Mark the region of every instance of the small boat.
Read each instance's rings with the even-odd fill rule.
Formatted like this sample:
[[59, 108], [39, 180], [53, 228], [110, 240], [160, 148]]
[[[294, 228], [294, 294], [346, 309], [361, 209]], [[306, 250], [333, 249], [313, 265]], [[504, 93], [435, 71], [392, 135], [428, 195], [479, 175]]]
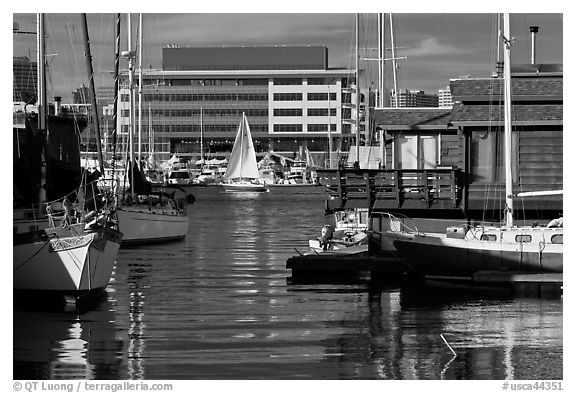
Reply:
[[265, 192], [269, 191], [266, 185], [260, 180], [255, 151], [248, 122], [244, 113], [243, 113], [229, 161], [222, 186], [226, 192]]
[[344, 211], [339, 211], [334, 213], [335, 225], [327, 224], [322, 228], [322, 233], [321, 237], [309, 240], [309, 247], [315, 253], [330, 252], [339, 251], [341, 254], [345, 248], [355, 247], [354, 250], [366, 248], [367, 251], [368, 239], [367, 231], [368, 227], [368, 209], [351, 209]]
[[[188, 231], [188, 217], [186, 213], [186, 198], [175, 198], [175, 191], [168, 193], [166, 188], [161, 187], [157, 190], [153, 190], [152, 184], [147, 180], [136, 162], [134, 145], [135, 127], [136, 121], [132, 121], [129, 130], [131, 135], [128, 152], [130, 158], [126, 170], [130, 186], [119, 196], [117, 210], [120, 229], [124, 235], [122, 245], [131, 245], [145, 243], [170, 241], [183, 239]], [[129, 67], [130, 90], [134, 88], [133, 78], [134, 74], [133, 57], [128, 57]], [[137, 124], [141, 124], [142, 111], [138, 111], [139, 120]], [[131, 48], [132, 43], [128, 41], [128, 53], [132, 53]], [[130, 107], [134, 108], [134, 100], [130, 100]], [[173, 171], [172, 174], [181, 173], [190, 174], [186, 172]], [[130, 30], [131, 21], [128, 17], [128, 30]], [[139, 93], [141, 101], [142, 92], [140, 88]], [[130, 116], [135, 116], [133, 109]], [[168, 180], [177, 180], [182, 178], [174, 178]], [[142, 49], [142, 41], [138, 47]], [[174, 162], [179, 160], [175, 157]], [[116, 96], [119, 91], [115, 91]]]

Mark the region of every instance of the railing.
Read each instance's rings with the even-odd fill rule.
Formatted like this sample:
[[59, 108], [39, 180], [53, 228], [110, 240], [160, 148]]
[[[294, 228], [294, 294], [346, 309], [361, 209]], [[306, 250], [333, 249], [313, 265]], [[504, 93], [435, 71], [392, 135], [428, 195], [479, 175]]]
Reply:
[[337, 170], [318, 170], [322, 182], [327, 188], [327, 201], [330, 208], [357, 207], [361, 205], [376, 209], [405, 208], [428, 209], [432, 208], [455, 209], [460, 208], [463, 188], [462, 173], [459, 169], [390, 170], [349, 169], [341, 169]]

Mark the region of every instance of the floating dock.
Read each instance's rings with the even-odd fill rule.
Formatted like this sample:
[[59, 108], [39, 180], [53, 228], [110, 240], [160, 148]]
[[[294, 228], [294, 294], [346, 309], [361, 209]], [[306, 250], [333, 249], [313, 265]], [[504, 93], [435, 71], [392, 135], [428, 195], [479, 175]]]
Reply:
[[365, 247], [365, 251], [349, 252], [337, 252], [331, 253], [327, 252], [315, 254], [300, 255], [289, 258], [286, 263], [286, 268], [292, 270], [292, 279], [308, 279], [336, 277], [346, 278], [356, 278], [360, 277], [372, 279], [395, 279], [402, 278], [407, 271], [402, 259], [392, 255], [387, 257], [370, 255]]
[[489, 291], [500, 290], [520, 296], [553, 297], [562, 296], [563, 288], [563, 273], [536, 273], [516, 271], [480, 271], [468, 277], [454, 276], [430, 276], [422, 277], [410, 273], [402, 258], [394, 255], [386, 256], [372, 256], [365, 248], [340, 252], [326, 252], [315, 254], [300, 255], [289, 258], [286, 263], [286, 268], [291, 269], [293, 282], [321, 282], [326, 280], [331, 281], [338, 279], [345, 281], [359, 279], [373, 281], [397, 281], [420, 280], [425, 286], [455, 291]]

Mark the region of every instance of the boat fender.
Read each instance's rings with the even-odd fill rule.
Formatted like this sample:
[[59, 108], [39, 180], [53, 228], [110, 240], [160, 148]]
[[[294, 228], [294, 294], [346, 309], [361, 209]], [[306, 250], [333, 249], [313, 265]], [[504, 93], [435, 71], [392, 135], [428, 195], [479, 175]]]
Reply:
[[91, 221], [93, 217], [97, 214], [96, 211], [91, 211], [84, 216], [83, 221], [86, 222]]

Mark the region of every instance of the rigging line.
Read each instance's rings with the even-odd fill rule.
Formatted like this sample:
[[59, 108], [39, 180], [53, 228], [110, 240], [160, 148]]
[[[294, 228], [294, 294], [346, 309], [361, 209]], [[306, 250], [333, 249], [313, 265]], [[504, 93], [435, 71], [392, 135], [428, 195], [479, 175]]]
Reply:
[[55, 233], [48, 235], [48, 239], [36, 252], [20, 265], [13, 269], [13, 273], [17, 271], [29, 262], [37, 255], [46, 247], [46, 245], [50, 244], [50, 241], [57, 237], [58, 236]]

